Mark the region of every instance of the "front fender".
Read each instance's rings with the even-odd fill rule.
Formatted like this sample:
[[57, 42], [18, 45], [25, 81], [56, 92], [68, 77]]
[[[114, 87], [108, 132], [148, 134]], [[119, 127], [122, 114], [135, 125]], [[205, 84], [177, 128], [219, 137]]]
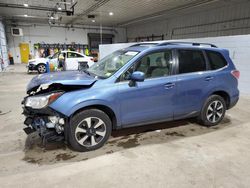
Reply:
[[102, 100], [94, 99], [92, 100], [84, 101], [74, 106], [70, 109], [67, 111], [65, 115], [69, 116], [68, 117], [75, 113], [77, 111], [83, 108], [85, 108], [89, 106], [100, 105], [105, 106], [109, 108], [115, 113], [115, 114], [117, 118], [118, 112], [118, 111], [114, 105], [111, 105], [108, 101]]
[[104, 90], [96, 90], [91, 92], [91, 95], [87, 90], [82, 90], [71, 92], [66, 93], [59, 97], [56, 101], [49, 105], [50, 107], [51, 108], [67, 117], [69, 117], [75, 113], [77, 111], [83, 108], [85, 108], [89, 106], [100, 105], [110, 108], [114, 113], [116, 117], [117, 123], [118, 126], [120, 124], [119, 103], [116, 99], [115, 91], [111, 89], [110, 92], [108, 92]]

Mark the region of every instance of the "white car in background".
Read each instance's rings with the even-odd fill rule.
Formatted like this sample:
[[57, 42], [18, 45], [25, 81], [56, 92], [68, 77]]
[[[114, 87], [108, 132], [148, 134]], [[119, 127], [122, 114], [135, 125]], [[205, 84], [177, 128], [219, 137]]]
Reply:
[[28, 68], [28, 72], [32, 70], [35, 70], [39, 72], [40, 73], [45, 73], [47, 72], [46, 67], [46, 63], [49, 62], [49, 64], [53, 64], [54, 67], [58, 67], [59, 65], [59, 56], [63, 56], [65, 58], [64, 63], [63, 70], [79, 70], [79, 65], [80, 63], [84, 63], [86, 64], [85, 68], [91, 67], [94, 63], [94, 58], [89, 56], [87, 56], [78, 52], [72, 51], [61, 51], [57, 53], [56, 52], [53, 56], [49, 56], [45, 58], [38, 58], [29, 60], [27, 68]]

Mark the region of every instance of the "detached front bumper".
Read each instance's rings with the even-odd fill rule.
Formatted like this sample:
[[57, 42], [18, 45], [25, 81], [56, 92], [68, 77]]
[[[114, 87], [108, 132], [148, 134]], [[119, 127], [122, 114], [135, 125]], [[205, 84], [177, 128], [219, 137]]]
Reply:
[[[24, 123], [27, 127], [23, 129], [27, 135], [33, 132], [38, 132], [39, 136], [43, 139], [47, 141], [60, 141], [65, 139], [65, 133], [64, 135], [66, 125], [68, 121], [67, 118], [48, 107], [41, 109], [38, 110], [23, 106], [23, 115], [26, 117]], [[24, 104], [24, 101], [21, 103]]]

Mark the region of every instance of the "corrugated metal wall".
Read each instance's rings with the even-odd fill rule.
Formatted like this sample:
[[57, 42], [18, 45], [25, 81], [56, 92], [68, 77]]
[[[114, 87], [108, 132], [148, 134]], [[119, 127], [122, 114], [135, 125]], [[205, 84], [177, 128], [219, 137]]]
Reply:
[[160, 35], [164, 34], [164, 39], [172, 39], [193, 38], [223, 36], [233, 35], [248, 34], [250, 33], [250, 2], [241, 3], [229, 4], [225, 6], [214, 8], [206, 9], [199, 12], [196, 8], [193, 12], [191, 10], [183, 15], [176, 15], [171, 17], [171, 18], [154, 21], [143, 24], [138, 24], [131, 26], [127, 26], [127, 35], [130, 40], [139, 36]]

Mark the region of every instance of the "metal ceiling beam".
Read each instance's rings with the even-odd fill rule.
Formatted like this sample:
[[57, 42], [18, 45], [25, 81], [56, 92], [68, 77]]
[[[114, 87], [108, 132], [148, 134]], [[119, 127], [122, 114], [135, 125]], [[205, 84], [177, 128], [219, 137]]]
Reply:
[[[82, 29], [91, 30], [95, 30], [99, 31], [100, 29], [100, 27], [85, 25], [74, 25], [70, 27], [68, 27], [68, 26], [64, 24], [65, 25], [60, 24], [62, 25], [52, 25], [49, 27], [53, 28], [57, 28], [74, 29]], [[11, 20], [6, 20], [10, 22], [7, 23], [7, 25], [11, 27], [13, 26], [13, 24], [17, 26], [18, 27], [26, 27], [43, 26], [47, 26], [47, 24], [37, 23], [32, 24], [32, 23], [21, 22], [17, 23], [12, 23]], [[109, 31], [117, 33], [117, 30], [113, 28], [105, 27], [103, 28], [102, 29], [102, 30]]]
[[67, 25], [75, 23], [76, 21], [80, 19], [84, 16], [86, 16], [97, 9], [109, 2], [111, 0], [100, 0], [98, 1], [90, 7], [89, 8], [85, 10], [81, 13], [77, 15], [67, 23], [66, 23]]
[[55, 11], [64, 13], [69, 12], [73, 12], [71, 11], [63, 10], [59, 10], [54, 7], [52, 9], [51, 7], [35, 6], [30, 5], [27, 7], [23, 6], [25, 5], [19, 4], [10, 4], [0, 3], [0, 7], [9, 8], [13, 8], [26, 9], [33, 10], [48, 11]]
[[140, 22], [146, 21], [149, 20], [156, 18], [162, 17], [169, 14], [188, 9], [201, 6], [215, 2], [220, 0], [197, 0], [196, 2], [192, 3], [187, 3], [189, 4], [179, 6], [171, 9], [167, 9], [156, 13], [140, 17], [133, 19], [122, 23], [116, 24], [121, 27], [122, 27], [126, 26]]

